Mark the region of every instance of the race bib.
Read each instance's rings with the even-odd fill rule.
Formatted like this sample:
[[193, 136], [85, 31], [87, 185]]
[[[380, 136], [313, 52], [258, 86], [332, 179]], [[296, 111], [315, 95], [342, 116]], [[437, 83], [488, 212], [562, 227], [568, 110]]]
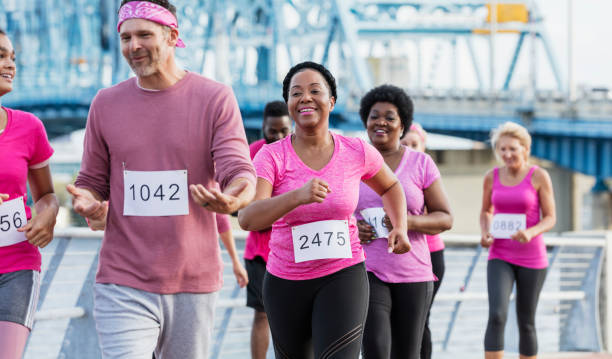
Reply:
[[189, 215], [187, 178], [187, 170], [161, 171], [130, 171], [124, 170], [124, 209], [123, 214], [126, 216], [168, 216]]
[[494, 239], [495, 238], [510, 239], [512, 235], [516, 233], [517, 231], [526, 229], [526, 214], [510, 214], [498, 213], [493, 216], [492, 222], [490, 226], [490, 232]]
[[376, 238], [388, 238], [389, 234], [387, 227], [383, 225], [383, 220], [386, 215], [383, 208], [378, 207], [376, 208], [369, 208], [361, 210], [360, 213], [366, 222], [374, 228], [376, 234]]
[[329, 220], [314, 222], [292, 227], [292, 232], [295, 261], [297, 263], [313, 260], [335, 258], [352, 258], [352, 253], [350, 243], [348, 221], [344, 220]]
[[16, 230], [27, 224], [27, 220], [23, 197], [18, 198], [4, 202], [0, 206], [0, 247], [7, 246], [22, 242], [26, 240], [25, 234]]

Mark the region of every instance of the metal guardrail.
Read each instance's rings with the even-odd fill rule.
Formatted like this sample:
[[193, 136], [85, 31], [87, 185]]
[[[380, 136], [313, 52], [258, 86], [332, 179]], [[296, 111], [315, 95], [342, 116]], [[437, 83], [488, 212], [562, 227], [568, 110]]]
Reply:
[[[545, 241], [549, 249], [549, 273], [554, 270], [558, 278], [558, 289], [545, 288], [540, 297], [541, 306], [555, 311], [559, 322], [559, 349], [565, 351], [578, 351], [583, 350], [612, 352], [612, 295], [607, 294], [612, 285], [612, 261], [603, 260], [612, 257], [612, 232], [598, 234], [585, 234], [565, 233], [559, 236], [545, 236]], [[75, 257], [85, 252], [66, 251], [71, 239], [101, 239], [104, 232], [94, 232], [86, 228], [68, 228], [55, 231], [56, 246], [46, 266], [41, 289], [41, 301], [35, 319], [39, 323], [56, 321], [69, 320], [66, 337], [73, 338], [62, 343], [62, 354], [67, 343], [81, 338], [85, 331], [95, 334], [91, 313], [91, 289], [97, 264], [97, 255], [90, 250], [87, 254], [96, 258], [91, 262], [76, 306], [46, 309], [42, 304], [57, 271], [64, 257]], [[446, 327], [441, 349], [451, 350], [456, 336], [465, 334], [460, 322], [464, 311], [469, 313], [470, 307], [482, 307], [481, 303], [487, 300], [486, 290], [472, 290], [474, 277], [482, 279], [482, 267], [486, 262], [485, 253], [479, 245], [480, 239], [478, 235], [459, 235], [445, 234], [443, 238], [451, 255], [454, 251], [455, 259], [459, 258], [465, 271], [456, 270], [451, 275], [458, 276], [461, 287], [450, 291], [441, 290], [436, 297], [433, 307], [450, 308], [450, 318]], [[219, 299], [217, 307], [222, 310], [225, 326], [231, 319], [233, 309], [244, 307], [244, 299], [237, 296], [235, 287], [229, 298]], [[510, 317], [506, 333], [518, 332], [512, 326]], [[245, 238], [246, 232], [234, 231], [235, 238]], [[452, 257], [447, 257], [447, 269], [452, 263]], [[443, 285], [447, 284], [451, 279], [445, 278]], [[224, 338], [217, 338], [220, 344]], [[73, 331], [72, 337], [67, 333]]]

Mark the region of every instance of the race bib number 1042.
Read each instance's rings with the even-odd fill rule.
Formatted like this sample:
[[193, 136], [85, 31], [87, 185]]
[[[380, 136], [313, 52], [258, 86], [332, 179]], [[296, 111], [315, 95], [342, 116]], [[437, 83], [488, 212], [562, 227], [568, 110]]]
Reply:
[[167, 216], [188, 215], [189, 211], [187, 181], [187, 170], [161, 171], [125, 171], [124, 172], [124, 216]]
[[349, 232], [348, 221], [344, 220], [328, 220], [314, 222], [292, 227], [292, 232], [295, 261], [297, 263], [318, 259], [341, 258], [352, 258]]

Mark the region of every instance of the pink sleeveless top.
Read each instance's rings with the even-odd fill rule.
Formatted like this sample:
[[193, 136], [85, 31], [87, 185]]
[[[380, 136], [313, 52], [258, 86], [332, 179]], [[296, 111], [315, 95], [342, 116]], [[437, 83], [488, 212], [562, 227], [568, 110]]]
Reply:
[[[538, 166], [533, 166], [523, 180], [517, 186], [503, 186], [499, 178], [499, 169], [495, 167], [491, 199], [494, 209], [494, 214], [500, 213], [515, 214], [526, 214], [526, 228], [532, 227], [540, 221], [540, 206], [538, 192], [533, 186], [531, 181], [533, 173]], [[521, 243], [512, 239], [500, 238], [495, 238], [489, 252], [489, 260], [496, 259], [500, 259], [513, 264], [529, 268], [540, 269], [548, 267], [548, 259], [545, 245], [541, 235], [533, 237], [528, 243]]]
[[429, 249], [430, 252], [434, 252], [442, 250], [445, 248], [444, 242], [439, 234], [435, 234], [437, 235], [426, 235], [427, 242]]

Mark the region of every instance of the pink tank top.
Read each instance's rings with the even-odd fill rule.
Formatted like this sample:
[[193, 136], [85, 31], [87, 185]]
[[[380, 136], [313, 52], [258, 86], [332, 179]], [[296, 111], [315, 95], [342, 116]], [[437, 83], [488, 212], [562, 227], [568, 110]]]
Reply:
[[[518, 185], [512, 186], [504, 186], [499, 179], [499, 169], [495, 167], [491, 199], [494, 209], [494, 214], [502, 213], [513, 214], [526, 214], [526, 228], [534, 226], [540, 221], [540, 206], [538, 193], [531, 183], [532, 176], [537, 166], [533, 166], [525, 177]], [[513, 264], [529, 268], [539, 269], [548, 267], [548, 259], [545, 245], [541, 235], [533, 237], [528, 243], [521, 243], [512, 239], [502, 238], [495, 238], [489, 252], [489, 260], [496, 259], [500, 259]]]

